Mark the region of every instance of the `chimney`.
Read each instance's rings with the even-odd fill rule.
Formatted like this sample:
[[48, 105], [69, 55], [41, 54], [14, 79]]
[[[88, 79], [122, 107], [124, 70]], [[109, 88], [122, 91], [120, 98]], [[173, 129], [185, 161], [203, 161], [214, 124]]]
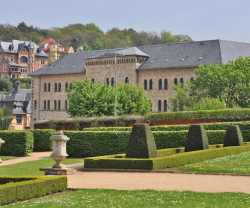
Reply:
[[20, 94], [20, 90], [21, 92], [20, 88], [21, 89], [20, 86], [21, 85], [16, 85], [15, 88], [16, 93]]

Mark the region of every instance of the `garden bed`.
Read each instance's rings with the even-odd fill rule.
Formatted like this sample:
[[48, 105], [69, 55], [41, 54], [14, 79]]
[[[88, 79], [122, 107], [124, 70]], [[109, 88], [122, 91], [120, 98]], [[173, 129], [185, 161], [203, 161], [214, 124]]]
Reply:
[[[84, 168], [93, 168], [97, 169], [99, 168], [104, 169], [102, 168], [109, 169], [136, 169], [153, 170], [157, 170], [179, 166], [187, 164], [194, 162], [197, 162], [224, 156], [238, 154], [244, 152], [250, 152], [250, 145], [239, 146], [220, 148], [215, 148], [222, 146], [212, 145], [210, 149], [197, 151], [187, 152], [179, 154], [174, 154], [183, 148], [173, 148], [169, 149], [157, 150], [158, 157], [156, 158], [145, 159], [129, 158], [125, 158], [125, 154], [121, 154], [104, 156], [85, 158], [84, 161]], [[170, 154], [172, 155], [163, 156], [166, 154]]]

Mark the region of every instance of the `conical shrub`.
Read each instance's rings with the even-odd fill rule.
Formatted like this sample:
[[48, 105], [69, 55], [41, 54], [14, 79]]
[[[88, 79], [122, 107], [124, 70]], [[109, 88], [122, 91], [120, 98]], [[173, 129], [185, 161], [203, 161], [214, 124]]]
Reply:
[[154, 137], [148, 124], [135, 124], [132, 129], [131, 134], [129, 139], [127, 148], [126, 153], [126, 158], [153, 158], [157, 157], [157, 151], [155, 143]]
[[243, 139], [241, 131], [238, 125], [230, 125], [227, 127], [226, 134], [224, 140], [224, 145], [223, 145], [224, 147], [233, 146], [242, 146], [243, 144]]
[[208, 149], [209, 147], [207, 135], [203, 125], [190, 125], [190, 126], [186, 142], [185, 148], [185, 152], [201, 150]]

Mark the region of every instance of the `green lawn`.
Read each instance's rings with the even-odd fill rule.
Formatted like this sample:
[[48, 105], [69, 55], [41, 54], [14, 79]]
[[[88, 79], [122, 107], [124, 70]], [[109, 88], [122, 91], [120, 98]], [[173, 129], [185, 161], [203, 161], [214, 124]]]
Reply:
[[[43, 176], [44, 174], [44, 172], [40, 171], [39, 168], [46, 167], [52, 167], [56, 162], [51, 158], [47, 158], [49, 159], [44, 159], [35, 161], [31, 161], [27, 162], [19, 163], [11, 165], [1, 166], [0, 169], [0, 175], [20, 176], [26, 176], [24, 175], [33, 176]], [[76, 163], [83, 163], [84, 161], [83, 159], [79, 158], [75, 159], [69, 158], [70, 159], [65, 159], [63, 162], [64, 165]]]
[[249, 207], [250, 201], [250, 195], [241, 193], [202, 193], [187, 191], [180, 192], [176, 191], [156, 191], [152, 190], [132, 191], [121, 191], [109, 190], [94, 189], [90, 190], [70, 191], [62, 193], [46, 196], [38, 199], [34, 199], [29, 201], [18, 203], [6, 206], [7, 207], [37, 207], [41, 208], [64, 207], [70, 207], [74, 208], [81, 207], [125, 207], [164, 207], [162, 208], [171, 207], [218, 207], [226, 208], [233, 207]]
[[4, 160], [2, 161], [7, 160], [17, 158], [14, 156], [0, 156], [1, 160]]
[[189, 164], [182, 166], [172, 168], [169, 170], [181, 171], [194, 172], [215, 173], [225, 173], [246, 174], [250, 174], [250, 152], [247, 152], [239, 154], [226, 156], [200, 162]]

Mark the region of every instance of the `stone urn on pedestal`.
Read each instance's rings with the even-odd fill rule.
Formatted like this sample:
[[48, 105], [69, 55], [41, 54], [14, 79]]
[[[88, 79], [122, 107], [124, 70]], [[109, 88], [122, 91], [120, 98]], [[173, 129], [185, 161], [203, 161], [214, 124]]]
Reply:
[[53, 143], [53, 151], [51, 155], [50, 155], [56, 162], [56, 164], [51, 168], [40, 168], [41, 171], [45, 171], [45, 175], [68, 175], [73, 173], [74, 169], [72, 168], [66, 168], [65, 165], [62, 164], [62, 162], [68, 155], [66, 152], [66, 143], [69, 139], [68, 137], [64, 135], [62, 131], [58, 131], [55, 135], [50, 138], [50, 139]]
[[[0, 138], [0, 148], [1, 150], [1, 145], [5, 143], [4, 139], [3, 141], [2, 138]], [[2, 163], [3, 162], [0, 158], [0, 163]]]

